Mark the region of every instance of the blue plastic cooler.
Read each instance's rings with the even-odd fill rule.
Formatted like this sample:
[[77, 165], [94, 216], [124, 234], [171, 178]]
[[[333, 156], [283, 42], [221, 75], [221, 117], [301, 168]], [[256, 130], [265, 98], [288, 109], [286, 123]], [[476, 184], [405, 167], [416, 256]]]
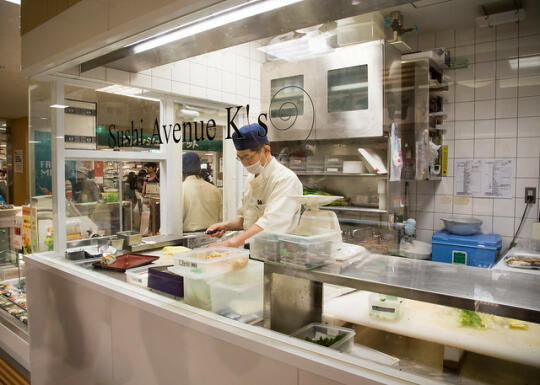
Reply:
[[502, 242], [501, 237], [497, 234], [479, 234], [467, 236], [457, 235], [451, 234], [446, 231], [438, 231], [433, 234], [432, 241], [432, 260], [438, 262], [465, 264], [471, 266], [484, 267], [489, 268], [496, 262], [497, 256], [502, 246]]

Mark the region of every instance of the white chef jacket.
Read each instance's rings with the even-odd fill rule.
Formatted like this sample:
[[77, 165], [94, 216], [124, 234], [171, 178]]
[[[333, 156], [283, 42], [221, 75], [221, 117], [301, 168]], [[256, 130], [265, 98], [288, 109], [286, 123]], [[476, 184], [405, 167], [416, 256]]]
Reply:
[[213, 224], [221, 221], [222, 213], [222, 191], [213, 185], [193, 175], [189, 175], [183, 182], [183, 231], [193, 231], [206, 229]]
[[288, 196], [295, 195], [302, 195], [303, 191], [302, 184], [295, 174], [272, 157], [272, 159], [258, 176], [250, 175], [248, 178], [248, 184], [244, 191], [242, 199], [242, 205], [238, 211], [238, 215], [244, 219], [243, 224], [245, 231], [255, 223], [265, 231], [285, 233], [293, 229], [297, 221], [297, 214], [300, 208], [300, 204]]

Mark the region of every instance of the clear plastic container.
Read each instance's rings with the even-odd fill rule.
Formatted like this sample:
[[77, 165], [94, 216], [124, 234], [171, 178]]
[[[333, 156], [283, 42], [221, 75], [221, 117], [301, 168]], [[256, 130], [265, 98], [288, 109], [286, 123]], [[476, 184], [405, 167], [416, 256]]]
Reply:
[[203, 273], [197, 270], [184, 266], [171, 266], [167, 268], [172, 273], [183, 276], [184, 294], [184, 303], [206, 310], [211, 311], [212, 309], [212, 300], [210, 283], [222, 277], [225, 273], [217, 271]]
[[250, 252], [252, 257], [256, 259], [265, 260], [273, 262], [280, 262], [279, 249], [279, 239], [277, 234], [272, 233], [262, 232], [253, 237], [250, 242]]
[[241, 248], [214, 247], [202, 248], [194, 249], [190, 251], [173, 255], [174, 264], [189, 268], [195, 272], [206, 273], [224, 273], [241, 269], [248, 265], [249, 251]]
[[213, 312], [238, 321], [249, 323], [262, 319], [263, 309], [264, 287], [263, 278], [264, 264], [257, 261], [250, 260], [248, 266], [244, 269], [228, 273], [221, 277], [209, 282], [211, 290], [211, 307]]
[[[311, 323], [293, 333], [291, 336], [322, 345], [343, 352], [348, 352], [352, 349], [354, 342], [355, 331], [351, 329], [317, 323]], [[329, 345], [320, 343], [325, 339], [338, 339]]]
[[148, 285], [148, 269], [153, 265], [147, 265], [140, 267], [126, 270], [125, 273], [127, 282], [138, 286], [147, 287]]
[[329, 232], [325, 234], [306, 236], [302, 236], [290, 234], [279, 234], [279, 250], [280, 262], [297, 266], [302, 268], [311, 269], [331, 263], [335, 260], [339, 244], [336, 240], [336, 232]]
[[369, 296], [369, 313], [370, 317], [380, 319], [393, 321], [398, 320], [400, 316], [400, 312], [401, 304], [403, 301], [401, 298], [393, 296], [384, 295], [376, 293], [371, 293]]

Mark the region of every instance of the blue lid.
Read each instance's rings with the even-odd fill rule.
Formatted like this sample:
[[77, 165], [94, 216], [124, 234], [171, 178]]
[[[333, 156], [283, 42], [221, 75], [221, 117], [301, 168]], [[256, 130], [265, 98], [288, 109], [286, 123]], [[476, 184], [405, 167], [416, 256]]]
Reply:
[[432, 242], [441, 242], [457, 244], [465, 246], [480, 246], [492, 248], [500, 248], [502, 244], [501, 238], [499, 234], [485, 234], [481, 233], [473, 235], [466, 236], [451, 234], [446, 231], [437, 231], [433, 233]]

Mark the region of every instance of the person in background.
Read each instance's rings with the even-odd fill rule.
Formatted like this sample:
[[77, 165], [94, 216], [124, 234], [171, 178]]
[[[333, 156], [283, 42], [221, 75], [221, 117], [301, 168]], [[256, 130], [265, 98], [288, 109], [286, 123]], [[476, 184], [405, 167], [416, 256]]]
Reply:
[[199, 155], [193, 152], [183, 153], [183, 231], [193, 231], [206, 230], [208, 226], [221, 220], [222, 216], [222, 194], [221, 190], [201, 178], [201, 164]]
[[147, 173], [145, 182], [143, 187], [143, 191], [142, 192], [144, 197], [146, 194], [146, 185], [150, 183], [159, 183], [159, 178], [156, 172], [157, 170], [157, 164], [153, 162], [148, 162], [144, 164], [144, 168], [145, 168]]
[[258, 124], [250, 124], [239, 129], [240, 135], [235, 131], [232, 136], [237, 153], [237, 158], [250, 174], [247, 185], [243, 193], [241, 206], [236, 219], [214, 224], [207, 229], [207, 233], [215, 237], [222, 237], [227, 230], [246, 230], [225, 241], [216, 243], [208, 246], [224, 246], [235, 247], [242, 246], [247, 240], [263, 230], [281, 233], [285, 233], [293, 229], [300, 206], [297, 202], [290, 198], [291, 195], [303, 195], [302, 185], [296, 174], [278, 162], [271, 154], [271, 149], [264, 129]]
[[76, 182], [72, 189], [74, 202], [81, 203], [94, 202], [98, 200], [101, 196], [99, 187], [97, 185], [93, 180], [89, 179], [89, 172], [87, 168], [83, 167], [79, 167], [77, 170]]

